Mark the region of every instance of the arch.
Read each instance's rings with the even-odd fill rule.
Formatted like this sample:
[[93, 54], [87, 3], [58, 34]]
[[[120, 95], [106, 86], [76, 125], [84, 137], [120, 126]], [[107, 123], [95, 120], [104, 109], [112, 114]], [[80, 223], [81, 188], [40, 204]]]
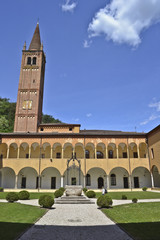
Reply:
[[93, 168], [92, 168], [88, 170], [87, 174], [89, 174], [91, 179], [90, 188], [93, 189], [98, 189], [99, 185], [98, 179], [101, 178], [103, 178], [103, 185], [106, 189], [107, 187], [107, 176], [105, 170], [101, 168], [97, 167]]
[[65, 143], [63, 148], [64, 150], [64, 158], [70, 159], [72, 156], [73, 151], [73, 147], [71, 143], [67, 142], [68, 143]]
[[44, 158], [51, 158], [51, 147], [50, 143], [46, 142], [44, 143], [43, 143], [41, 151], [41, 157]]
[[140, 143], [139, 146], [140, 158], [146, 158], [147, 156], [147, 144], [143, 142], [144, 143]]
[[158, 187], [159, 189], [160, 185], [160, 174], [158, 169], [156, 165], [153, 165], [152, 170], [153, 177], [154, 183], [154, 187]]
[[102, 143], [98, 143], [96, 148], [97, 150], [97, 157], [96, 155], [97, 159], [100, 158], [105, 158], [106, 156], [106, 148], [105, 144], [101, 142]]
[[9, 147], [9, 158], [17, 158], [18, 148], [17, 144], [15, 143], [11, 143]]
[[53, 167], [47, 167], [49, 168], [45, 168], [41, 173], [41, 188], [44, 189], [56, 189], [60, 188], [61, 184], [61, 175], [58, 169]]
[[84, 147], [82, 143], [77, 143], [75, 146], [75, 151], [77, 159], [83, 159], [84, 157]]
[[151, 187], [151, 177], [150, 173], [148, 169], [144, 167], [138, 167], [134, 169], [133, 168], [132, 175], [132, 184], [134, 188], [140, 188], [147, 187]]
[[93, 151], [95, 151], [95, 147], [93, 143], [89, 142], [90, 143], [87, 143], [85, 147], [85, 151], [88, 151], [86, 155], [87, 157], [85, 158], [89, 158], [92, 159], [96, 156], [94, 156], [95, 152]]
[[19, 158], [29, 158], [29, 147], [28, 143], [24, 142], [22, 144], [21, 142], [20, 149]]
[[122, 167], [116, 167], [112, 169], [109, 174], [110, 178], [110, 182], [109, 184], [111, 189], [118, 189], [129, 188], [129, 174], [127, 170], [128, 169], [126, 169]]
[[58, 143], [54, 143], [53, 146], [53, 153], [52, 154], [53, 158], [62, 158], [62, 145], [61, 144], [57, 142]]
[[137, 144], [133, 142], [129, 144], [129, 154], [130, 158], [138, 158]]
[[31, 149], [31, 158], [39, 158], [40, 156], [40, 147], [39, 143], [35, 142], [33, 144], [32, 142]]
[[109, 143], [107, 148], [108, 152], [108, 158], [117, 158], [116, 149], [116, 144], [113, 143]]
[[27, 57], [27, 65], [31, 65], [31, 57]]
[[37, 58], [35, 57], [33, 57], [32, 64], [35, 65], [36, 65]]
[[103, 186], [104, 188], [104, 178], [100, 177], [98, 179], [98, 189], [102, 189]]
[[8, 145], [5, 143], [1, 143], [0, 146], [0, 157], [3, 158], [7, 158], [7, 153]]
[[127, 152], [127, 145], [124, 143], [120, 143], [118, 146], [118, 154], [119, 156], [117, 157], [122, 158], [127, 158], [128, 157]]
[[38, 188], [38, 174], [36, 170], [37, 169], [35, 169], [31, 167], [25, 167], [21, 169], [18, 174], [18, 180], [17, 185], [19, 189], [21, 188], [34, 189]]
[[1, 186], [4, 188], [15, 188], [15, 172], [12, 168], [8, 167], [5, 167], [0, 170], [1, 174]]

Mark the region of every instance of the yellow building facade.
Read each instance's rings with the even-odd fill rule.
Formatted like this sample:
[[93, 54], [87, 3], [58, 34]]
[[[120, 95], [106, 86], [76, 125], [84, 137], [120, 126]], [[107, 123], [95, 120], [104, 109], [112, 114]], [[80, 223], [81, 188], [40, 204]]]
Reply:
[[129, 189], [147, 187], [160, 187], [160, 128], [159, 126], [148, 133], [143, 133], [101, 130], [81, 130], [79, 124], [64, 124], [60, 123], [50, 124], [41, 124], [43, 97], [44, 75], [45, 69], [45, 56], [40, 38], [39, 25], [37, 24], [29, 49], [27, 51], [25, 44], [22, 53], [22, 59], [17, 101], [14, 132], [12, 133], [1, 133], [0, 136], [1, 141], [0, 146], [0, 186], [6, 189], [21, 189], [25, 188], [34, 190], [39, 189], [47, 190], [54, 189], [68, 185], [80, 185], [92, 189], [100, 189], [104, 187], [108, 189]]

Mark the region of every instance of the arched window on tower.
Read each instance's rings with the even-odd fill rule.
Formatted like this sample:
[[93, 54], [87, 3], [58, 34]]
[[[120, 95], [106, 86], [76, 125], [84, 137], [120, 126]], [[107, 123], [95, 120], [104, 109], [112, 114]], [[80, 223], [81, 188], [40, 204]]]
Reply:
[[90, 174], [87, 174], [86, 177], [86, 186], [90, 186], [91, 184], [91, 179]]
[[36, 57], [33, 57], [33, 61], [32, 64], [35, 65], [36, 65]]
[[27, 60], [27, 65], [31, 65], [31, 57], [28, 57]]
[[116, 186], [116, 175], [115, 174], [111, 174], [111, 186]]

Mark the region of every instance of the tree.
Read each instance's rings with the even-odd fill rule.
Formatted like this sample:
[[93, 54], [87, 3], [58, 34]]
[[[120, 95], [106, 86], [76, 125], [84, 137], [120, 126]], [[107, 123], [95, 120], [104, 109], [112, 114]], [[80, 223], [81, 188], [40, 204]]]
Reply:
[[9, 126], [9, 122], [6, 118], [5, 116], [0, 116], [0, 132], [8, 132]]
[[56, 119], [50, 115], [44, 114], [42, 116], [42, 123], [63, 123], [58, 119]]

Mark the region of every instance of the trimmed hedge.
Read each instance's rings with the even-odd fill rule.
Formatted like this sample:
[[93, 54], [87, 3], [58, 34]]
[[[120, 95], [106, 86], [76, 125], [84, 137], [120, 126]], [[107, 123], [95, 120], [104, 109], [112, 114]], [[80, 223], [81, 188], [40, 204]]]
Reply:
[[6, 200], [11, 203], [12, 203], [19, 200], [18, 195], [17, 193], [13, 192], [9, 192], [6, 196]]
[[52, 196], [48, 195], [42, 195], [41, 197], [40, 195], [39, 201], [39, 205], [44, 208], [51, 208], [54, 203], [54, 198]]
[[61, 187], [58, 189], [64, 193], [65, 192], [65, 188], [63, 187]]
[[89, 190], [88, 189], [84, 187], [83, 190], [84, 194], [85, 193]]
[[112, 206], [112, 204], [113, 202], [111, 197], [107, 194], [103, 195], [101, 195], [97, 200], [97, 205], [102, 208], [107, 208], [111, 206]]
[[61, 197], [63, 195], [63, 191], [59, 190], [56, 190], [54, 193], [55, 198]]
[[96, 193], [93, 191], [87, 191], [86, 194], [87, 197], [90, 198], [95, 198], [96, 197]]
[[137, 198], [133, 198], [132, 201], [133, 203], [137, 203], [138, 199]]
[[126, 195], [122, 195], [122, 200], [127, 200], [127, 196]]
[[3, 192], [3, 187], [0, 187], [0, 192]]
[[25, 191], [20, 191], [18, 194], [19, 199], [22, 200], [28, 200], [30, 196], [30, 193], [29, 192], [24, 190]]
[[147, 191], [147, 187], [143, 187], [142, 189], [143, 191]]

